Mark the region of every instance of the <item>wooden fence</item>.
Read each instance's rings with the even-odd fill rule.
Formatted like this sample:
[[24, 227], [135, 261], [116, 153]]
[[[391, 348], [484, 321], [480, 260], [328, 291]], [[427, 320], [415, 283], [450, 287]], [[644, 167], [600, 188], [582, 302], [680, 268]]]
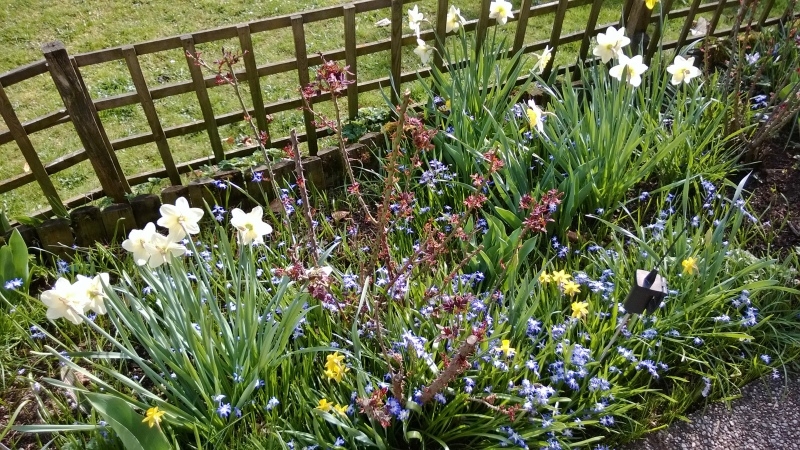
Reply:
[[[357, 78], [346, 90], [349, 118], [355, 118], [359, 105], [359, 94], [431, 75], [430, 68], [403, 72], [401, 63], [403, 47], [416, 45], [416, 36], [403, 32], [405, 9], [414, 4], [397, 0], [363, 0], [344, 5], [325, 8], [80, 54], [70, 55], [60, 42], [49, 43], [42, 48], [45, 58], [0, 75], [0, 112], [9, 129], [0, 131], [0, 146], [15, 141], [30, 168], [28, 172], [0, 181], [0, 194], [36, 181], [52, 207], [33, 215], [47, 218], [53, 210], [77, 207], [106, 195], [119, 204], [130, 204], [131, 185], [140, 184], [153, 177], [168, 178], [174, 187], [183, 184], [180, 175], [207, 163], [252, 154], [257, 148], [253, 146], [224, 152], [218, 127], [243, 121], [241, 111], [216, 115], [208, 92], [217, 86], [214, 76], [206, 76], [187, 58], [191, 81], [148, 86], [138, 60], [143, 55], [176, 49], [194, 54], [196, 45], [237, 38], [244, 53], [244, 69], [236, 73], [240, 81], [248, 83], [253, 109], [249, 111], [261, 130], [269, 130], [268, 115], [302, 107], [302, 98], [271, 102], [264, 96], [259, 79], [296, 70], [298, 86], [309, 82], [309, 67], [320, 64], [322, 59], [344, 61]], [[663, 43], [664, 48], [679, 48], [702, 37], [689, 33], [697, 14], [713, 12], [707, 35], [723, 36], [731, 31], [717, 27], [724, 9], [740, 6], [739, 1], [725, 0], [703, 3], [699, 0], [691, 0], [687, 8], [672, 9], [674, 0], [662, 0], [663, 4], [652, 12], [646, 8], [643, 0], [626, 0], [620, 20], [614, 23], [598, 24], [603, 0], [563, 0], [532, 6], [532, 0], [521, 0], [521, 8], [513, 12], [516, 31], [510, 51], [536, 52], [548, 45], [556, 50], [564, 44], [581, 42], [577, 62], [585, 61], [589, 53], [591, 39], [610, 25], [624, 25], [629, 36], [650, 35], [649, 44], [643, 51], [648, 58], [657, 50], [661, 35], [661, 9], [667, 20], [685, 18], [678, 39]], [[18, 118], [4, 88], [48, 72], [64, 103], [64, 108], [23, 123]], [[82, 68], [112, 61], [124, 61], [136, 91], [100, 99], [92, 99], [81, 75]], [[71, 121], [84, 147], [43, 163], [28, 136]], [[111, 141], [108, 137], [98, 112], [140, 103], [151, 131]], [[71, 199], [62, 199], [51, 180], [51, 176], [88, 159], [102, 187]], [[296, 58], [257, 66], [252, 35], [291, 28]], [[164, 128], [154, 105], [154, 100], [195, 92], [203, 119]], [[305, 24], [340, 18], [346, 46], [321, 54], [310, 54], [306, 47]], [[115, 153], [120, 150], [155, 142], [164, 168], [130, 175], [123, 173]], [[391, 38], [367, 43], [357, 43], [355, 28], [357, 14], [387, 9], [391, 20]], [[214, 156], [176, 164], [170, 150], [170, 138], [205, 131]], [[389, 51], [390, 73], [382, 79], [358, 80], [359, 57]], [[552, 14], [552, 29], [549, 39], [527, 43], [525, 33], [530, 18]], [[467, 32], [474, 32], [479, 42], [485, 39], [488, 29], [497, 24], [489, 16], [490, 0], [482, 0], [479, 18], [467, 22], [464, 27]], [[584, 31], [562, 34], [565, 16], [573, 9], [592, 5]], [[307, 143], [310, 157], [318, 157], [317, 138], [327, 132], [315, 128], [310, 113], [304, 112], [304, 131], [298, 138]], [[444, 37], [449, 0], [438, 0], [433, 30], [422, 32], [421, 39], [435, 42], [435, 33]], [[777, 10], [772, 18], [774, 0], [764, 0], [755, 26], [761, 27], [777, 23], [786, 12]], [[281, 149], [288, 141], [288, 137], [269, 140], [269, 146]], [[437, 53], [433, 63], [441, 68], [442, 63]], [[330, 97], [320, 96], [314, 102], [328, 101]]]

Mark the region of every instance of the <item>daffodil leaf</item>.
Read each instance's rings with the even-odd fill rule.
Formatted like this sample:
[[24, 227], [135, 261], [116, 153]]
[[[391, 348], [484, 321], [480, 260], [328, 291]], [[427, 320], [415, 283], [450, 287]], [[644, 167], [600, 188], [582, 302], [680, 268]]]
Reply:
[[91, 393], [87, 392], [83, 394], [96, 411], [106, 420], [122, 442], [126, 450], [169, 450], [171, 446], [159, 426], [151, 427], [142, 422], [142, 416], [136, 413], [128, 402], [116, 397], [107, 394]]

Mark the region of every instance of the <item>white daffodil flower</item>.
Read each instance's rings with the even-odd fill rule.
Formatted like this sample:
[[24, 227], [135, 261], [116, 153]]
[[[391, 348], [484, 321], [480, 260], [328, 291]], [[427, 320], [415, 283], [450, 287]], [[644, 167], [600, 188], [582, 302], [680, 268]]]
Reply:
[[145, 265], [150, 256], [150, 254], [144, 245], [152, 240], [152, 236], [156, 234], [156, 229], [154, 224], [151, 222], [145, 226], [143, 230], [133, 229], [129, 234], [129, 238], [122, 242], [122, 246], [124, 249], [132, 253], [135, 263], [140, 266]]
[[147, 262], [148, 267], [152, 268], [156, 268], [166, 263], [170, 263], [171, 257], [180, 257], [186, 253], [186, 248], [172, 238], [172, 234], [166, 236], [156, 233], [151, 236], [151, 240], [144, 245], [149, 254], [149, 258]]
[[270, 234], [273, 230], [271, 226], [263, 221], [263, 210], [261, 206], [256, 206], [250, 213], [246, 213], [242, 210], [238, 208], [231, 209], [231, 225], [238, 230], [238, 241], [240, 245], [249, 245], [253, 243], [264, 244], [263, 236]]
[[672, 74], [671, 85], [678, 85], [683, 82], [689, 84], [693, 78], [700, 76], [701, 72], [700, 69], [694, 66], [694, 56], [686, 59], [679, 55], [676, 55], [674, 59], [673, 64], [667, 67], [667, 72]]
[[643, 63], [641, 55], [637, 55], [631, 58], [629, 58], [623, 54], [620, 53], [617, 66], [612, 67], [609, 71], [609, 75], [621, 81], [626, 81], [634, 87], [638, 87], [642, 81], [641, 75], [647, 70], [648, 66]]
[[493, 18], [497, 20], [497, 23], [501, 25], [505, 25], [508, 19], [513, 17], [512, 8], [513, 10], [512, 4], [505, 0], [499, 0], [491, 2], [490, 7], [490, 13], [489, 18]]
[[448, 11], [446, 21], [446, 34], [458, 30], [462, 24], [466, 22], [462, 15], [461, 17], [459, 8], [458, 8], [453, 5], [451, 5]]
[[606, 63], [613, 58], [618, 58], [622, 53], [622, 48], [630, 44], [630, 39], [624, 35], [624, 29], [617, 30], [613, 26], [606, 29], [606, 33], [599, 33], [597, 36], [597, 44], [593, 50], [593, 55], [600, 57], [603, 63]]
[[505, 0], [499, 0], [491, 2], [490, 7], [490, 11], [489, 18], [492, 18], [496, 19], [497, 23], [501, 25], [505, 25], [508, 19], [513, 18], [513, 15], [512, 11], [513, 7], [511, 3]]
[[43, 304], [48, 307], [46, 317], [50, 320], [55, 320], [59, 318], [65, 318], [74, 324], [79, 325], [83, 320], [80, 314], [85, 314], [90, 299], [85, 295], [85, 291], [79, 286], [73, 285], [70, 281], [65, 278], [59, 278], [56, 282], [53, 288], [42, 293], [40, 298]]
[[160, 207], [161, 218], [157, 222], [158, 225], [168, 229], [171, 237], [174, 241], [178, 241], [184, 238], [187, 234], [196, 234], [200, 232], [199, 224], [198, 223], [204, 214], [203, 210], [199, 208], [191, 208], [185, 197], [181, 197], [175, 200], [175, 205], [165, 204]]
[[552, 58], [552, 50], [554, 50], [547, 45], [543, 50], [541, 55], [538, 55], [538, 59], [534, 66], [532, 70], [539, 74], [542, 74]]
[[110, 285], [108, 273], [99, 273], [93, 278], [86, 277], [82, 275], [77, 275], [77, 280], [74, 288], [83, 290], [84, 294], [88, 300], [86, 310], [92, 310], [101, 315], [106, 314], [107, 310], [104, 304], [104, 300], [107, 296], [104, 289], [104, 285]]
[[433, 53], [434, 49], [430, 46], [424, 41], [418, 38], [417, 41], [418, 45], [414, 52], [420, 59], [422, 64], [427, 64], [431, 57]]
[[424, 20], [424, 15], [418, 11], [418, 7], [416, 4], [413, 9], [408, 9], [408, 15], [409, 27], [413, 30], [419, 35], [420, 29], [420, 22]]

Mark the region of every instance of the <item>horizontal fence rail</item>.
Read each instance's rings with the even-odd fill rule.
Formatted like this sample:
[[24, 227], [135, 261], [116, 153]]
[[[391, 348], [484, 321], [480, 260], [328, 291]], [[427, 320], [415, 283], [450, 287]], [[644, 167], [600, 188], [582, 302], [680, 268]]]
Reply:
[[[309, 82], [309, 69], [325, 60], [345, 61], [356, 80], [346, 88], [347, 114], [351, 120], [358, 114], [359, 94], [395, 86], [391, 91], [395, 97], [399, 84], [431, 76], [431, 67], [402, 71], [402, 48], [416, 45], [416, 35], [404, 32], [405, 9], [414, 3], [397, 0], [364, 0], [340, 6], [334, 6], [85, 53], [70, 56], [61, 44], [48, 44], [43, 49], [45, 59], [25, 65], [0, 75], [0, 112], [8, 128], [0, 131], [0, 145], [15, 143], [31, 170], [0, 181], [0, 195], [36, 181], [51, 206], [32, 215], [45, 217], [64, 207], [73, 208], [105, 196], [124, 204], [132, 187], [154, 178], [168, 178], [172, 185], [182, 185], [181, 175], [204, 164], [252, 154], [258, 147], [252, 146], [224, 151], [218, 127], [244, 121], [242, 111], [216, 114], [208, 92], [218, 87], [215, 77], [207, 75], [187, 57], [187, 67], [191, 80], [148, 86], [140, 64], [141, 56], [172, 50], [194, 53], [198, 45], [236, 39], [243, 53], [243, 66], [235, 74], [242, 84], [249, 87], [251, 108], [248, 112], [261, 130], [269, 131], [269, 115], [303, 107], [302, 97], [272, 101], [262, 93], [260, 80], [266, 77], [297, 71], [297, 87]], [[662, 0], [661, 9], [646, 10], [643, 0], [626, 0], [620, 20], [610, 24], [598, 24], [604, 0], [562, 0], [536, 5], [530, 0], [523, 0], [508, 22], [518, 24], [508, 56], [518, 51], [530, 53], [549, 47], [556, 49], [568, 43], [580, 43], [576, 65], [588, 58], [591, 39], [610, 25], [625, 27], [629, 36], [650, 32], [649, 47], [641, 50], [649, 59], [658, 48], [680, 48], [704, 37], [691, 35], [690, 30], [698, 14], [713, 13], [707, 35], [724, 36], [731, 31], [717, 28], [723, 9], [739, 6], [739, 2], [730, 0], [703, 3], [694, 0], [685, 8], [672, 10], [673, 0]], [[8, 87], [49, 72], [66, 107], [24, 122], [20, 121], [5, 91]], [[133, 91], [100, 99], [92, 99], [81, 76], [81, 68], [115, 61], [122, 63], [133, 83]], [[28, 136], [69, 122], [74, 125], [83, 147], [43, 163]], [[50, 179], [53, 175], [89, 159], [102, 187], [74, 198], [62, 200]], [[149, 131], [109, 141], [98, 113], [130, 105], [141, 105]], [[295, 58], [258, 65], [255, 57], [259, 49], [253, 46], [253, 35], [284, 29], [292, 32]], [[164, 127], [154, 105], [154, 101], [194, 92], [202, 115], [191, 122]], [[341, 19], [345, 47], [319, 53], [307, 48], [305, 25], [331, 19]], [[116, 151], [151, 143], [156, 145], [163, 168], [127, 175], [123, 174], [116, 157]], [[357, 43], [355, 31], [357, 14], [385, 9], [392, 21], [391, 38], [363, 43]], [[206, 133], [213, 156], [177, 163], [170, 149], [170, 139], [194, 133]], [[359, 57], [389, 51], [388, 76], [369, 80], [358, 80]], [[330, 133], [325, 129], [316, 129], [311, 113], [304, 111], [300, 142], [306, 142], [311, 156], [318, 155], [317, 139]], [[549, 39], [527, 43], [526, 30], [530, 19], [553, 14], [553, 24]], [[495, 20], [489, 18], [489, 0], [482, 0], [479, 18], [464, 23], [465, 32], [475, 32], [479, 41], [486, 38], [489, 27], [496, 26]], [[420, 38], [440, 47], [436, 34], [443, 36], [449, 0], [438, 0], [433, 28], [422, 32]], [[563, 33], [564, 18], [572, 9], [591, 5], [584, 31]], [[661, 42], [662, 22], [685, 18], [677, 41]], [[774, 2], [767, 0], [754, 26], [761, 27], [778, 23], [786, 12], [770, 18]], [[288, 143], [288, 137], [270, 138], [267, 145], [280, 149]], [[313, 98], [315, 104], [331, 100], [328, 94]], [[444, 67], [437, 51], [432, 64]]]

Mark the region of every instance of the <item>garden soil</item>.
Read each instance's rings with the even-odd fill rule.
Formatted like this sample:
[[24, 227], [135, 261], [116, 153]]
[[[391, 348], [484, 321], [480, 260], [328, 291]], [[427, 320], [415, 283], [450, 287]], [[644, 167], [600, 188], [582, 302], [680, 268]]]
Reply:
[[788, 132], [766, 144], [760, 164], [755, 165], [746, 189], [752, 192], [750, 205], [755, 214], [760, 217], [762, 223], [769, 222], [774, 235], [767, 239], [760, 239], [754, 242], [752, 250], [758, 255], [764, 254], [768, 249], [777, 251], [779, 255], [784, 256], [790, 252], [797, 251], [800, 246], [800, 142], [796, 133], [791, 140]]

